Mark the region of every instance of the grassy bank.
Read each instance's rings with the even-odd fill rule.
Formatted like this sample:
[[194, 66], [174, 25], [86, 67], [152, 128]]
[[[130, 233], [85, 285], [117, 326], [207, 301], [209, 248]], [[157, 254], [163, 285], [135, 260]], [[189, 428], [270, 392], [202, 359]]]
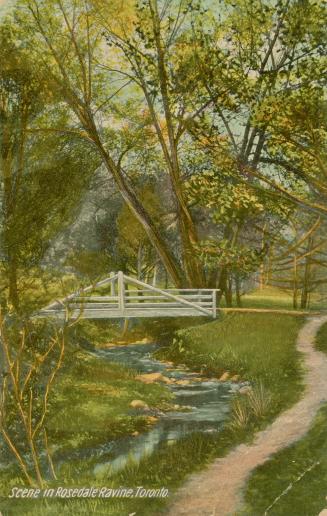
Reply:
[[[162, 384], [145, 384], [135, 379], [136, 371], [94, 356], [89, 351], [80, 349], [75, 341], [86, 332], [75, 329], [67, 343], [67, 349], [63, 365], [58, 374], [49, 401], [49, 412], [46, 424], [48, 439], [60, 486], [93, 485], [97, 483], [92, 474], [93, 467], [97, 460], [97, 446], [111, 443], [119, 438], [147, 431], [157, 422], [153, 414], [158, 410], [166, 410], [171, 408], [173, 400], [171, 392]], [[1, 468], [0, 477], [0, 511], [2, 515], [21, 514], [56, 514], [65, 509], [65, 502], [53, 500], [46, 502], [41, 500], [31, 501], [25, 499], [7, 500], [12, 487], [25, 485], [19, 469], [15, 462], [7, 468]], [[87, 325], [87, 329], [95, 339], [100, 338], [105, 339], [107, 333], [113, 334], [112, 329], [94, 325]], [[68, 514], [88, 514], [95, 502], [89, 503], [80, 500]], [[152, 411], [149, 415], [140, 411], [131, 409], [130, 402], [136, 399], [144, 401]], [[103, 455], [104, 460], [110, 460], [110, 446], [107, 453]], [[56, 482], [50, 481], [49, 486], [55, 486]], [[119, 327], [115, 329], [119, 335]]]
[[175, 332], [181, 329], [194, 326], [198, 326], [207, 322], [209, 318], [201, 317], [167, 317], [157, 319], [151, 318], [145, 318], [137, 320], [130, 320], [126, 326], [123, 321], [115, 321], [111, 322], [107, 320], [81, 320], [72, 332], [72, 338], [80, 344], [87, 343], [95, 348], [103, 348], [115, 344], [122, 344], [135, 343], [145, 341], [169, 345]]
[[131, 433], [145, 431], [154, 421], [143, 415], [131, 414], [130, 405], [132, 400], [141, 399], [151, 408], [164, 409], [169, 406], [172, 399], [171, 393], [164, 386], [157, 384], [147, 385], [135, 380], [136, 371], [130, 370], [123, 366], [105, 361], [84, 352], [78, 351], [70, 362], [61, 372], [54, 392], [47, 426], [52, 443], [56, 446], [67, 449], [93, 445], [97, 443], [106, 442]]
[[283, 408], [295, 402], [302, 388], [301, 377], [300, 355], [296, 350], [295, 343], [299, 329], [303, 323], [302, 319], [286, 315], [250, 313], [230, 313], [218, 320], [200, 326], [178, 331], [171, 346], [161, 348], [158, 354], [159, 357], [177, 362], [183, 362], [191, 368], [212, 376], [220, 377], [224, 372], [229, 372], [230, 376], [237, 374], [244, 380], [263, 386], [271, 400], [269, 411], [272, 415], [277, 413]]
[[[179, 320], [159, 322], [151, 321], [145, 334], [155, 341], [159, 340], [165, 344], [161, 349], [160, 357], [182, 363], [209, 376], [220, 376], [222, 372], [229, 371], [252, 383], [254, 395], [236, 395], [230, 422], [219, 433], [207, 434], [194, 434], [178, 441], [163, 444], [158, 451], [136, 464], [131, 461], [120, 473], [113, 477], [94, 478], [93, 468], [97, 461], [96, 457], [83, 458], [77, 454], [76, 459], [63, 463], [59, 470], [59, 484], [71, 487], [81, 485], [117, 486], [157, 488], [166, 487], [172, 492], [182, 483], [186, 475], [202, 468], [216, 457], [225, 455], [236, 444], [250, 439], [257, 430], [265, 426], [285, 407], [295, 402], [301, 392], [301, 362], [295, 346], [297, 333], [302, 323], [302, 319], [272, 314], [229, 314], [216, 321], [181, 329], [183, 322]], [[82, 359], [76, 360], [60, 379], [60, 387], [54, 401], [52, 416], [49, 422], [54, 440], [63, 440], [80, 450], [93, 440], [104, 443], [109, 435], [122, 435], [122, 417], [129, 433], [148, 424], [140, 419], [131, 421], [127, 412], [131, 398], [143, 399], [150, 405], [158, 406], [169, 402], [161, 386], [139, 384], [133, 377], [133, 373], [90, 357]], [[100, 514], [120, 516], [131, 513], [153, 516], [161, 513], [168, 500], [135, 498], [128, 500], [50, 500], [47, 507], [44, 501], [15, 501], [14, 509], [5, 499], [0, 507], [4, 514], [20, 514], [47, 515], [58, 513], [67, 514]], [[84, 325], [84, 337], [88, 339], [95, 332], [91, 340], [97, 339], [96, 329]], [[109, 336], [103, 327], [103, 345]], [[175, 336], [171, 346], [167, 345], [174, 330]], [[200, 321], [187, 319], [188, 325]], [[114, 422], [119, 414], [116, 427]]]
[[[327, 403], [320, 410], [308, 434], [297, 443], [278, 453], [268, 462], [256, 470], [249, 482], [245, 494], [245, 507], [241, 514], [248, 516], [258, 516], [266, 513], [273, 516], [317, 516], [322, 509], [327, 508], [326, 494], [327, 496]], [[316, 344], [317, 349], [327, 353], [327, 323], [321, 327], [317, 335]]]

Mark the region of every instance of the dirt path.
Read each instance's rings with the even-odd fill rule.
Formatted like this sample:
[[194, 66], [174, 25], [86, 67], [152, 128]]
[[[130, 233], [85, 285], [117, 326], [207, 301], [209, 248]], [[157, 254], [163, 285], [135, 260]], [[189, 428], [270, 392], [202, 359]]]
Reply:
[[315, 350], [313, 346], [315, 336], [320, 326], [327, 321], [327, 316], [316, 318], [310, 318], [299, 333], [297, 344], [298, 350], [304, 354], [304, 361], [306, 368], [306, 375], [305, 380], [306, 386], [303, 398], [292, 407], [284, 412], [265, 430], [258, 433], [252, 444], [248, 445], [243, 444], [238, 446], [224, 458], [218, 459], [204, 471], [190, 477], [181, 489], [176, 493], [176, 497], [168, 512], [169, 516], [220, 516], [235, 515], [242, 502], [242, 490], [251, 472], [258, 466], [268, 460], [271, 455], [299, 439], [306, 434], [321, 403], [327, 400], [327, 362], [326, 355]]

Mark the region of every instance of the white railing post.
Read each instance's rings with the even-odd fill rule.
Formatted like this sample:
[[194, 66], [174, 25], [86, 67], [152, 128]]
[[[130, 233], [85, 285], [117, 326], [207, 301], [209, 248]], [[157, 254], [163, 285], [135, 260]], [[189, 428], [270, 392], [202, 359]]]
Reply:
[[[110, 293], [111, 297], [115, 297], [115, 280], [112, 279], [110, 283]], [[115, 275], [115, 273], [113, 272], [110, 273], [110, 278], [113, 278]]]
[[124, 275], [122, 271], [118, 271], [118, 306], [122, 316], [124, 314], [125, 306], [125, 290], [124, 279]]
[[215, 319], [217, 316], [217, 290], [213, 290], [212, 295], [212, 304], [213, 318]]

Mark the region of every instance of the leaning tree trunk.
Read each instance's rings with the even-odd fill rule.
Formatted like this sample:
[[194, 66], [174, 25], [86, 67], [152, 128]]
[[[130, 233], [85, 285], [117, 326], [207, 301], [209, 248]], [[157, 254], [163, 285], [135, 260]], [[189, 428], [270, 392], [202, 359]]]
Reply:
[[84, 123], [90, 137], [93, 141], [102, 157], [105, 165], [108, 171], [113, 178], [119, 191], [127, 205], [140, 223], [145, 231], [173, 282], [177, 287], [182, 288], [184, 285], [183, 274], [176, 259], [169, 248], [162, 235], [154, 223], [142, 204], [128, 184], [121, 170], [114, 162], [103, 146], [99, 136], [94, 122], [91, 115], [86, 123]]

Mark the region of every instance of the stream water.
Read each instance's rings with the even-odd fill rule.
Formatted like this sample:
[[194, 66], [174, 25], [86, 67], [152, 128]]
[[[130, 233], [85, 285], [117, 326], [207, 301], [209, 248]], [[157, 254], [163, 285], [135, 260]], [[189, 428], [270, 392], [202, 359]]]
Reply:
[[[110, 451], [111, 461], [107, 462], [98, 462], [94, 469], [95, 476], [109, 475], [122, 469], [131, 459], [137, 463], [144, 457], [150, 455], [164, 442], [174, 442], [193, 432], [212, 433], [220, 430], [229, 411], [230, 397], [238, 390], [239, 386], [230, 382], [219, 382], [218, 380], [205, 378], [183, 366], [176, 368], [155, 359], [152, 354], [159, 346], [155, 344], [136, 344], [109, 348], [96, 351], [96, 355], [102, 359], [122, 364], [137, 370], [140, 374], [159, 372], [174, 381], [184, 380], [184, 384], [172, 383], [167, 386], [175, 396], [174, 405], [176, 410], [160, 414], [157, 423], [148, 431], [139, 435], [119, 439], [113, 443]], [[140, 410], [131, 409], [131, 413], [140, 414]], [[178, 408], [188, 406], [187, 410]]]

